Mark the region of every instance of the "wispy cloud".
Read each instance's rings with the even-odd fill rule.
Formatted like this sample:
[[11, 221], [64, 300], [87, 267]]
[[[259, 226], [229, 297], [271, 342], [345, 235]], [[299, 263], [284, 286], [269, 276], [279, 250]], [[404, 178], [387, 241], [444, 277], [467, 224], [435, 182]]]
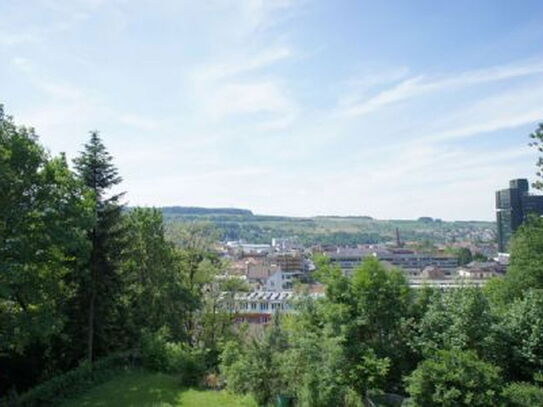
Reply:
[[500, 116], [480, 123], [464, 125], [459, 127], [440, 132], [426, 139], [427, 141], [437, 142], [468, 137], [475, 135], [503, 130], [506, 129], [516, 128], [520, 126], [537, 122], [543, 120], [543, 107], [542, 107], [523, 112], [508, 113], [506, 112], [500, 113]]
[[286, 46], [275, 46], [262, 49], [252, 54], [239, 55], [235, 57], [230, 56], [226, 60], [220, 61], [197, 68], [191, 76], [191, 82], [195, 98], [203, 114], [216, 120], [232, 115], [246, 115], [265, 114], [268, 116], [256, 118], [255, 128], [266, 129], [274, 129], [286, 127], [295, 117], [299, 109], [295, 101], [288, 91], [282, 79], [276, 76], [271, 76], [266, 72], [276, 64], [293, 56], [292, 50]]
[[231, 114], [268, 113], [273, 113], [280, 114], [293, 108], [291, 103], [284, 91], [276, 81], [271, 80], [269, 81], [241, 82], [232, 82], [221, 85], [217, 88], [215, 93], [208, 99], [206, 108], [211, 115], [216, 116], [225, 116]]
[[537, 78], [524, 85], [508, 88], [488, 97], [480, 97], [440, 118], [434, 120], [434, 127], [430, 134], [418, 137], [416, 142], [433, 143], [440, 143], [510, 129], [537, 122], [543, 120], [543, 78]]
[[[54, 0], [40, 0], [32, 3], [14, 2], [3, 7], [3, 23], [0, 27], [0, 46], [13, 47], [21, 47], [25, 45], [33, 45], [45, 42], [50, 35], [69, 31], [90, 17], [101, 5], [116, 3], [120, 0], [111, 0], [107, 2], [103, 0], [74, 0], [70, 1]], [[38, 25], [34, 19], [39, 19]], [[47, 15], [47, 19], [42, 18]]]
[[292, 50], [286, 46], [274, 46], [259, 51], [250, 55], [239, 55], [235, 57], [229, 56], [226, 60], [213, 63], [198, 69], [194, 74], [195, 80], [202, 81], [217, 80], [237, 75], [242, 73], [246, 73], [268, 67], [277, 62], [292, 56]]
[[[276, 0], [272, 1], [266, 0], [241, 0], [233, 2], [240, 8], [241, 14], [248, 23], [251, 30], [260, 30], [270, 28], [286, 17], [285, 12], [291, 11], [296, 7], [301, 5], [305, 2], [301, 0]], [[226, 1], [232, 4], [230, 0]]]
[[94, 99], [90, 91], [86, 90], [79, 86], [47, 77], [43, 71], [39, 70], [34, 62], [29, 59], [21, 57], [14, 57], [11, 61], [13, 66], [26, 76], [27, 80], [38, 90], [44, 93], [47, 97], [60, 100], [74, 101], [72, 100]]
[[390, 88], [382, 91], [373, 96], [363, 100], [357, 100], [351, 95], [350, 97], [351, 103], [347, 104], [343, 103], [338, 109], [337, 113], [341, 116], [351, 117], [364, 115], [378, 110], [394, 103], [420, 96], [428, 93], [446, 90], [462, 88], [473, 85], [515, 78], [530, 75], [543, 73], [543, 61], [529, 61], [520, 64], [512, 65], [503, 65], [488, 68], [462, 72], [458, 74], [447, 75], [442, 77], [430, 78], [421, 75], [409, 78]]

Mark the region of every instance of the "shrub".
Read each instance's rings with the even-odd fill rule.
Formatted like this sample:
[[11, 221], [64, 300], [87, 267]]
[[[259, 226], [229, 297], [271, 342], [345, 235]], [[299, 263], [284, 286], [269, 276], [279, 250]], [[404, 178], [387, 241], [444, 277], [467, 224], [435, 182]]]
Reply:
[[107, 381], [122, 371], [134, 365], [135, 361], [132, 353], [117, 353], [96, 361], [92, 365], [87, 362], [76, 368], [53, 378], [33, 388], [20, 396], [17, 400], [17, 405], [26, 407], [54, 405], [58, 405], [62, 400], [73, 397], [74, 395], [82, 392], [90, 387]]
[[141, 351], [143, 366], [149, 370], [179, 375], [183, 384], [187, 386], [197, 385], [205, 372], [205, 354], [201, 350], [192, 348], [183, 343], [169, 341], [167, 330], [162, 329], [155, 333], [143, 335]]
[[410, 395], [412, 404], [420, 407], [429, 406], [492, 406], [501, 405], [501, 399], [500, 392], [502, 385], [499, 369], [493, 365], [480, 360], [473, 351], [440, 351], [432, 357], [420, 363], [416, 370], [406, 379], [407, 385], [407, 390]]
[[505, 387], [502, 393], [506, 401], [506, 405], [512, 407], [522, 407], [543, 406], [543, 389], [534, 385], [526, 383], [512, 383]]

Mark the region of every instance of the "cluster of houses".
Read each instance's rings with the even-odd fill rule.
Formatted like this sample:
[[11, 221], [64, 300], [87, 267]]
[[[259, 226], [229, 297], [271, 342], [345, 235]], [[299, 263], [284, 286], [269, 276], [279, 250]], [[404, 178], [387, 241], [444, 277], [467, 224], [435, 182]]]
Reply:
[[376, 257], [386, 267], [400, 269], [406, 276], [411, 286], [416, 287], [424, 284], [428, 285], [448, 287], [457, 284], [459, 279], [472, 284], [482, 285], [488, 278], [504, 275], [507, 264], [507, 258], [498, 258], [485, 262], [474, 261], [461, 266], [457, 256], [444, 254], [427, 254], [404, 248], [388, 247], [384, 245], [362, 245], [356, 248], [336, 248], [332, 250], [323, 252], [333, 264], [337, 264], [345, 275], [350, 275], [357, 266], [364, 258], [369, 256]]
[[260, 323], [266, 323], [275, 312], [292, 312], [296, 301], [303, 297], [295, 287], [303, 284], [305, 295], [315, 299], [324, 296], [324, 287], [313, 280], [312, 273], [316, 268], [311, 260], [313, 254], [319, 253], [329, 258], [331, 263], [337, 265], [345, 275], [350, 275], [359, 264], [368, 256], [377, 257], [386, 268], [395, 268], [403, 271], [412, 287], [432, 286], [442, 288], [450, 288], [468, 284], [473, 285], [482, 285], [490, 278], [505, 274], [507, 259], [502, 258], [483, 262], [472, 262], [466, 265], [460, 266], [458, 256], [443, 254], [427, 254], [404, 248], [384, 245], [360, 245], [354, 248], [336, 247], [318, 247], [306, 248], [289, 239], [274, 239], [271, 244], [249, 244], [237, 241], [224, 243], [220, 249], [222, 256], [228, 260], [229, 265], [228, 276], [235, 276], [247, 282], [251, 288], [250, 292], [236, 294], [224, 298], [224, 303], [236, 320]]

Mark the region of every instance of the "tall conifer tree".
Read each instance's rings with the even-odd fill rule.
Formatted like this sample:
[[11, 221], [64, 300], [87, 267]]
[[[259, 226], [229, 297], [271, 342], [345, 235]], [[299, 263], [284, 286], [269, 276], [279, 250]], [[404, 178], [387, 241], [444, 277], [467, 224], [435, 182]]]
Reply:
[[111, 189], [122, 181], [110, 155], [101, 140], [98, 132], [94, 131], [79, 157], [74, 160], [76, 170], [78, 175], [87, 187], [92, 191], [94, 208], [94, 222], [88, 233], [91, 249], [86, 277], [82, 286], [82, 299], [86, 303], [87, 319], [87, 358], [91, 363], [97, 353], [105, 353], [113, 347], [114, 339], [113, 335], [115, 320], [115, 299], [119, 291], [120, 280], [118, 270], [119, 255], [122, 243], [122, 211], [123, 205], [121, 201], [123, 193], [112, 193]]

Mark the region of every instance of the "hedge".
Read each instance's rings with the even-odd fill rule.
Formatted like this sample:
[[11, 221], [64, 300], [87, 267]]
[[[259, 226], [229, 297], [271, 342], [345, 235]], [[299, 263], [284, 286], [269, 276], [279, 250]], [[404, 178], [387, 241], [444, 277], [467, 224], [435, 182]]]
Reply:
[[121, 372], [140, 363], [131, 351], [122, 353], [117, 353], [96, 361], [92, 365], [87, 362], [78, 367], [63, 374], [55, 377], [31, 389], [17, 398], [16, 406], [27, 407], [57, 405], [62, 401], [72, 397], [98, 384], [104, 383]]

